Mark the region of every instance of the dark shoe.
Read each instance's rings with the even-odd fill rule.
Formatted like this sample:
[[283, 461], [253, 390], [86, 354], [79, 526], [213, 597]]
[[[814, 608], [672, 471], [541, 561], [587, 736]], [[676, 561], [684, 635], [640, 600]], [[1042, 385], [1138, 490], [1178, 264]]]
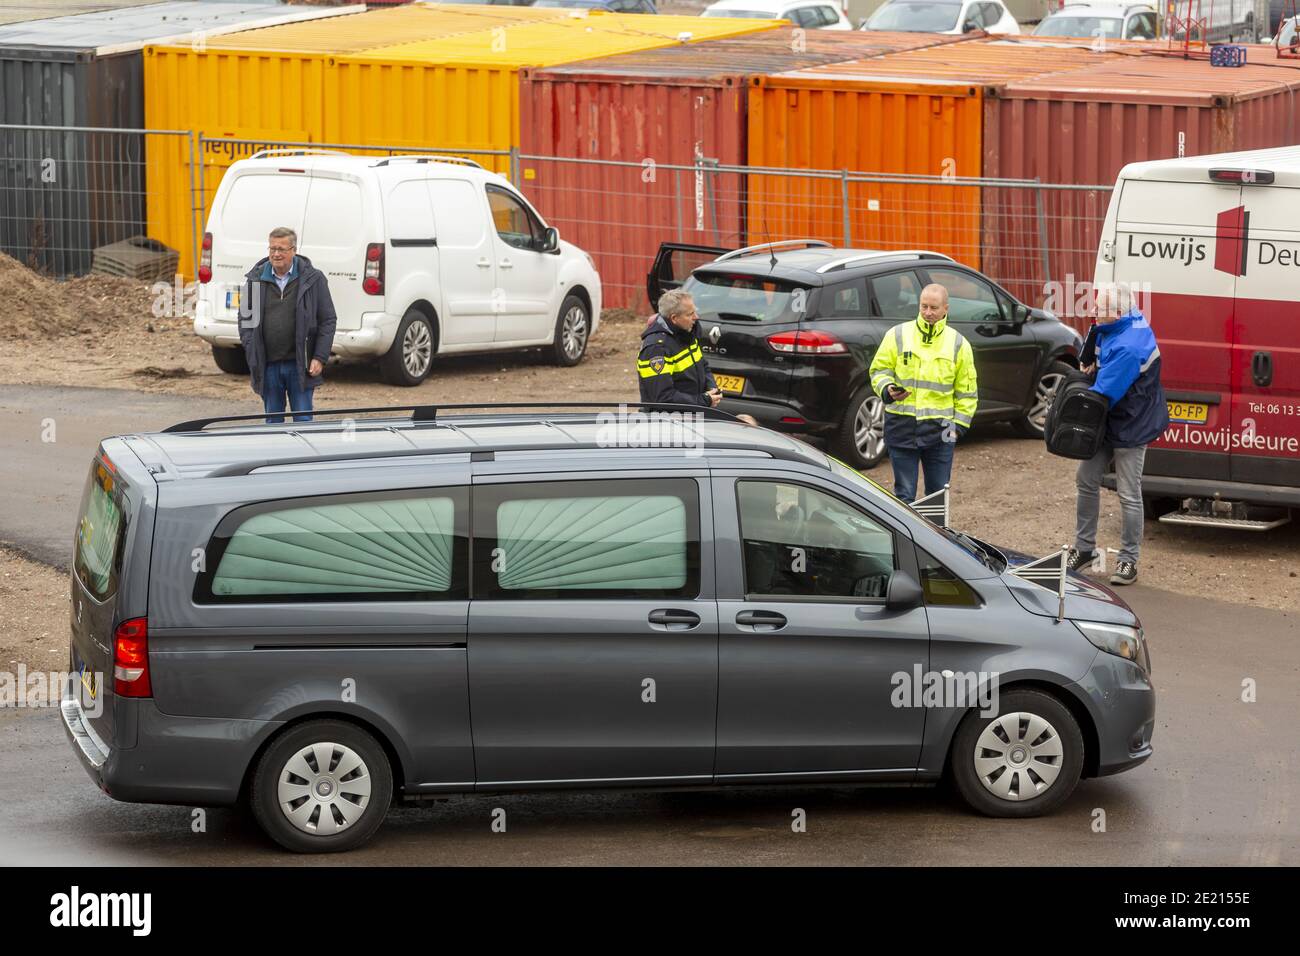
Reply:
[[1067, 554], [1067, 567], [1069, 571], [1078, 572], [1084, 568], [1090, 567], [1099, 553], [1095, 550], [1086, 554], [1072, 547]]
[[1112, 585], [1126, 585], [1134, 583], [1137, 577], [1137, 568], [1135, 563], [1128, 561], [1120, 561], [1109, 580]]

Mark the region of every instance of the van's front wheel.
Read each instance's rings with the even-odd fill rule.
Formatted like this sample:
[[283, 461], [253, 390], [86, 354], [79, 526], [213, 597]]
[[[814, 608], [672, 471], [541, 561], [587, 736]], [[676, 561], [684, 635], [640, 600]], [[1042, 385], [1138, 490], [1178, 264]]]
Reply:
[[568, 367], [578, 364], [585, 354], [591, 330], [591, 320], [589, 310], [582, 300], [576, 295], [569, 295], [563, 301], [557, 321], [553, 346], [553, 360], [556, 365]]
[[391, 768], [384, 751], [371, 734], [345, 721], [323, 719], [297, 725], [275, 740], [261, 757], [252, 780], [250, 802], [255, 819], [268, 836], [287, 849], [302, 853], [339, 852], [352, 849], [368, 841], [384, 820], [393, 791]]
[[424, 313], [416, 309], [409, 309], [404, 316], [389, 350], [381, 359], [379, 364], [382, 376], [390, 384], [407, 387], [419, 386], [431, 373], [433, 355], [436, 350], [436, 338], [432, 322]]

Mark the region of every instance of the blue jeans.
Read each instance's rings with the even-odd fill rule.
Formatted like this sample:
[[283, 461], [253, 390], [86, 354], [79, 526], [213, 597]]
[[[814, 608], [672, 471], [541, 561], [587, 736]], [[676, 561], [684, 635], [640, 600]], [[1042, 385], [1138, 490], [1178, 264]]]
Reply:
[[[311, 412], [313, 405], [313, 388], [301, 389], [296, 360], [268, 362], [264, 373], [262, 394], [265, 411], [269, 413], [266, 419], [267, 424], [280, 424], [284, 422], [283, 413], [286, 409], [286, 392], [288, 397], [289, 407], [294, 412]], [[294, 414], [294, 421], [311, 421], [313, 416], [309, 414]]]
[[950, 480], [955, 443], [950, 442], [940, 442], [932, 446], [921, 449], [900, 449], [889, 446], [888, 450], [894, 474], [894, 494], [903, 501], [910, 503], [916, 498], [919, 466], [924, 468], [925, 492], [929, 494], [941, 490]]

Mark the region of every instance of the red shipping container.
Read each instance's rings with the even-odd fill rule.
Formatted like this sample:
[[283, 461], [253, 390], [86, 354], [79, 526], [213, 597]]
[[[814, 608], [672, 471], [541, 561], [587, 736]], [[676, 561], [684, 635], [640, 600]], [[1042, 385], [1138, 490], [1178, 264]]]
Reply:
[[[594, 257], [602, 278], [606, 306], [648, 310], [645, 281], [659, 244], [666, 240], [732, 248], [752, 239], [745, 218], [745, 176], [734, 173], [713, 173], [698, 169], [662, 169], [665, 165], [695, 167], [701, 158], [729, 167], [747, 163], [747, 101], [750, 77], [959, 41], [965, 38], [922, 34], [851, 33], [783, 28], [765, 33], [521, 72], [520, 107], [522, 141], [521, 186], [551, 224]], [[595, 161], [586, 164], [528, 157], [561, 157]]]

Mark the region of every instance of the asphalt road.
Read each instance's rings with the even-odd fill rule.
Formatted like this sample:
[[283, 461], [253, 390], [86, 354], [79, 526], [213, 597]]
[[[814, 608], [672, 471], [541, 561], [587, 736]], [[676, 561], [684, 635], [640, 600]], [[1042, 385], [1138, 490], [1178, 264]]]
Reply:
[[[972, 815], [937, 790], [768, 789], [719, 792], [604, 793], [473, 796], [393, 811], [374, 842], [344, 859], [357, 864], [860, 864], [1263, 865], [1300, 863], [1300, 769], [1294, 732], [1300, 725], [1300, 615], [1192, 598], [1138, 586], [1123, 593], [1143, 618], [1151, 644], [1158, 699], [1154, 757], [1129, 773], [1083, 783], [1064, 807], [1050, 818], [1002, 822]], [[54, 709], [0, 713], [0, 863], [236, 865], [240, 864], [338, 865], [339, 857], [299, 857], [277, 851], [240, 810], [206, 810], [198, 833], [192, 809], [120, 804], [101, 794], [79, 766]], [[234, 411], [212, 402], [118, 391], [0, 387], [0, 408], [8, 426], [0, 432], [0, 475], [5, 481], [0, 539], [50, 564], [66, 562], [71, 522], [90, 455], [100, 437], [122, 431], [155, 428], [183, 418]], [[1256, 702], [1241, 701], [1243, 680], [1256, 681]], [[505, 809], [506, 832], [492, 832], [494, 809]], [[55, 442], [40, 440], [45, 417], [55, 421]], [[806, 832], [792, 832], [794, 810], [806, 811]]]

